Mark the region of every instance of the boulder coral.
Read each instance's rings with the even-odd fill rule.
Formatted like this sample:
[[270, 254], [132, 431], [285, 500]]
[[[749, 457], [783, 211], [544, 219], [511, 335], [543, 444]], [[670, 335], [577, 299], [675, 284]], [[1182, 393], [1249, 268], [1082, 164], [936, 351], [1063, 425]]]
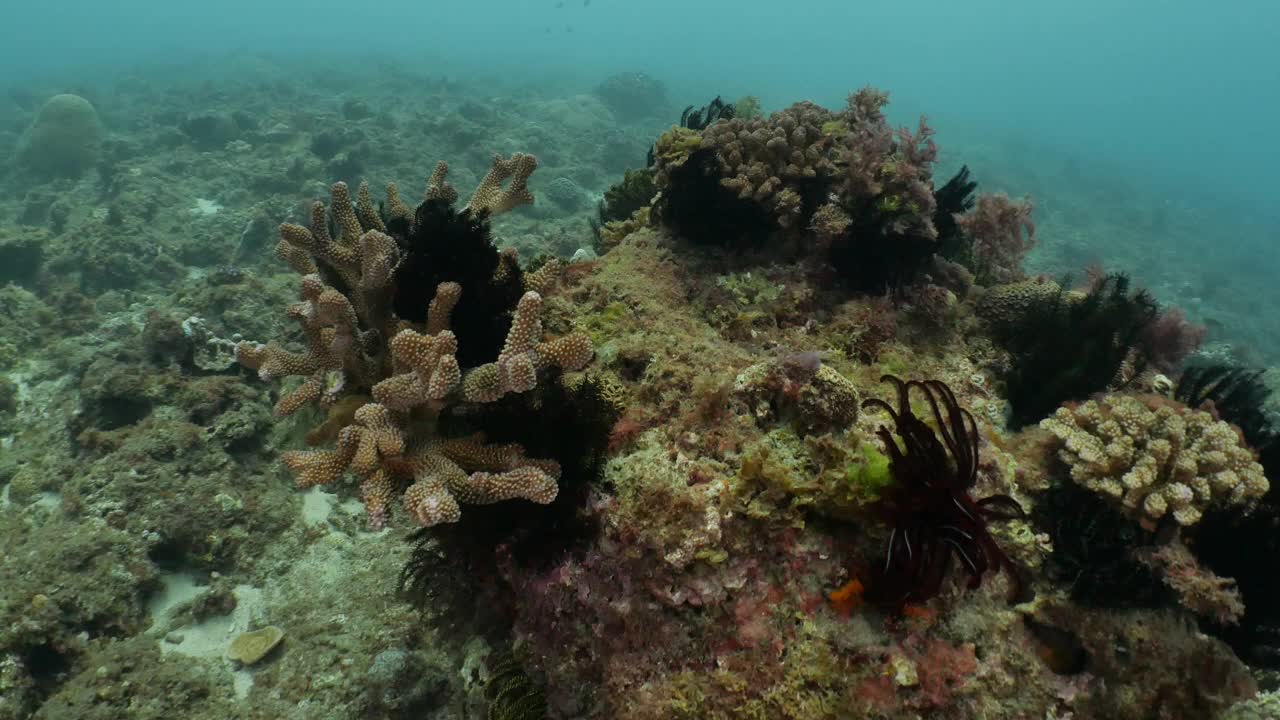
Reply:
[[50, 98], [40, 110], [22, 139], [18, 152], [18, 163], [39, 179], [75, 178], [97, 163], [102, 141], [102, 129], [94, 106], [85, 98], [72, 94], [61, 94]]

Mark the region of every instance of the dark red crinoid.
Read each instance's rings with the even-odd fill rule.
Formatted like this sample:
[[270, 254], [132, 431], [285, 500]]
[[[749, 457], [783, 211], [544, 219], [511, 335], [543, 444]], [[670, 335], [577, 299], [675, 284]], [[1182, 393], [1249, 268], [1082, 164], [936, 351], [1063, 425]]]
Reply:
[[[883, 409], [893, 420], [895, 428], [881, 427], [877, 430], [889, 459], [893, 482], [882, 491], [879, 507], [892, 528], [884, 559], [869, 588], [869, 596], [888, 611], [899, 615], [907, 604], [920, 604], [938, 595], [954, 558], [958, 560], [968, 575], [967, 588], [978, 588], [987, 572], [1007, 571], [1010, 577], [1010, 603], [1022, 599], [1024, 588], [1019, 568], [1004, 553], [986, 528], [989, 521], [1024, 517], [1023, 509], [1008, 495], [993, 495], [976, 501], [969, 494], [976, 481], [979, 460], [977, 424], [971, 414], [959, 406], [952, 390], [940, 381], [905, 381], [887, 374], [881, 380], [892, 383], [897, 391], [897, 409], [881, 399], [865, 400], [862, 407]], [[911, 390], [919, 390], [928, 402], [936, 429], [914, 414], [910, 405]]]

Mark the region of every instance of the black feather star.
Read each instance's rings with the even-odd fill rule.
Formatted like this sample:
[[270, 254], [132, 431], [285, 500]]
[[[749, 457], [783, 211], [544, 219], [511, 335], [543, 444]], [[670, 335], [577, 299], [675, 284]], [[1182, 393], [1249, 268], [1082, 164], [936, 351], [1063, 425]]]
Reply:
[[[894, 422], [894, 429], [883, 426], [877, 430], [889, 459], [893, 483], [883, 491], [878, 505], [892, 528], [883, 563], [869, 587], [869, 597], [892, 614], [901, 614], [906, 605], [922, 603], [938, 595], [955, 557], [968, 575], [967, 588], [978, 588], [987, 572], [1007, 571], [1011, 579], [1010, 603], [1025, 599], [1020, 569], [1003, 552], [987, 529], [987, 522], [1025, 517], [1021, 506], [1008, 495], [994, 495], [976, 500], [969, 495], [976, 481], [979, 461], [977, 426], [972, 414], [960, 407], [950, 387], [939, 381], [905, 381], [887, 374], [881, 379], [896, 386], [897, 409], [881, 399], [864, 400], [863, 408], [884, 410]], [[912, 412], [910, 401], [911, 390], [922, 392], [931, 409], [936, 430]]]

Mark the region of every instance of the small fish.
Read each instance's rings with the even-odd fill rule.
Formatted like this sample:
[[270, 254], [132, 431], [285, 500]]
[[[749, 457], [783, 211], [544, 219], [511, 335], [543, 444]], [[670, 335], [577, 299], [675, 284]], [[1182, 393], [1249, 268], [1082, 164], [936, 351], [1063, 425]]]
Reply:
[[568, 33], [572, 33], [573, 31], [572, 27], [567, 25], [565, 27], [565, 31]]
[[591, 0], [584, 0], [583, 5], [583, 7], [589, 7], [590, 5]]
[[562, 8], [564, 7], [564, 3], [563, 0], [562, 0], [555, 5], [556, 9]]

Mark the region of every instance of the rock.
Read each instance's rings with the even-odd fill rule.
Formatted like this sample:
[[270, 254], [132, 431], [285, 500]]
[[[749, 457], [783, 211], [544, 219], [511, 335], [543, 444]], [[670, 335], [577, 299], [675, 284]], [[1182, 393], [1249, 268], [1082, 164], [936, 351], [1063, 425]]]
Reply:
[[18, 153], [19, 162], [26, 170], [43, 179], [74, 178], [96, 165], [99, 159], [102, 141], [102, 129], [95, 110], [88, 101], [78, 95], [62, 94], [53, 97], [43, 106], [23, 137]]
[[231, 116], [220, 113], [202, 113], [188, 116], [182, 124], [180, 128], [196, 148], [205, 151], [218, 150], [224, 148], [226, 144], [238, 138], [241, 131], [240, 127]]
[[558, 177], [549, 184], [545, 191], [545, 195], [563, 209], [570, 211], [580, 209], [585, 203], [587, 199], [585, 191], [575, 182], [571, 179], [566, 177]]
[[667, 98], [666, 89], [663, 83], [644, 73], [634, 72], [616, 74], [607, 78], [594, 89], [593, 93], [621, 119], [633, 120], [651, 116], [667, 108]]
[[269, 654], [281, 641], [284, 635], [283, 630], [276, 626], [269, 626], [258, 630], [243, 633], [232, 640], [227, 649], [225, 655], [227, 659], [238, 662], [246, 666], [256, 664]]
[[857, 420], [860, 398], [856, 387], [835, 369], [821, 362], [820, 356], [814, 352], [802, 352], [749, 367], [739, 374], [735, 382], [735, 393], [750, 407], [758, 422], [769, 424], [780, 422], [792, 423], [802, 434], [819, 434], [844, 430]]
[[394, 711], [398, 716], [413, 711], [421, 712], [439, 706], [449, 690], [448, 671], [444, 668], [428, 662], [418, 655], [399, 648], [383, 650], [375, 656], [365, 675], [364, 683], [375, 706], [384, 711]]
[[344, 101], [341, 107], [341, 111], [344, 118], [348, 120], [357, 121], [373, 117], [374, 113], [367, 103], [362, 100], [356, 99], [349, 99]]
[[43, 230], [31, 228], [21, 228], [14, 232], [0, 229], [0, 285], [12, 282], [28, 285], [33, 283], [42, 263], [45, 244], [49, 241], [48, 233]]

